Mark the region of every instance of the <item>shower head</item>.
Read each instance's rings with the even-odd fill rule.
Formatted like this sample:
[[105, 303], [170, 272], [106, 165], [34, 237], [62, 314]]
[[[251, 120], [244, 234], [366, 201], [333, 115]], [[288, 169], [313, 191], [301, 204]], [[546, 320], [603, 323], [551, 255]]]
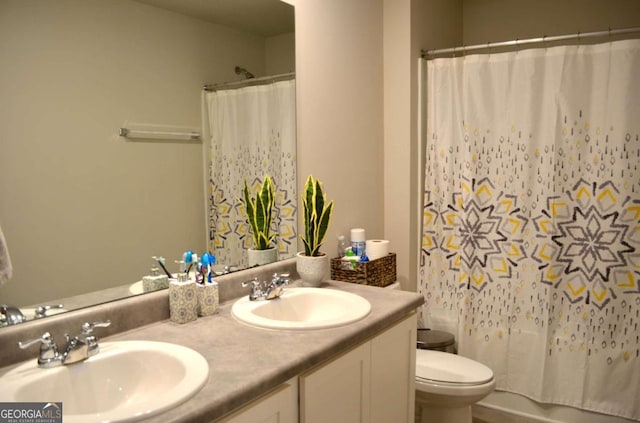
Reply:
[[255, 77], [254, 75], [242, 67], [236, 66], [235, 69], [235, 73], [239, 75], [241, 74], [245, 76], [246, 79], [251, 79]]

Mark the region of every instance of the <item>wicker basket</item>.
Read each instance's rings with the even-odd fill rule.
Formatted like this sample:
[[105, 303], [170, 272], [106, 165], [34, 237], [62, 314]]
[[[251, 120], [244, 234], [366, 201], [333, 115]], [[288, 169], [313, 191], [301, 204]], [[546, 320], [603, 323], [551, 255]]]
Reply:
[[331, 258], [331, 279], [341, 281], [361, 284], [382, 287], [388, 286], [396, 281], [396, 253], [389, 253], [387, 256], [363, 263], [354, 263], [336, 258]]

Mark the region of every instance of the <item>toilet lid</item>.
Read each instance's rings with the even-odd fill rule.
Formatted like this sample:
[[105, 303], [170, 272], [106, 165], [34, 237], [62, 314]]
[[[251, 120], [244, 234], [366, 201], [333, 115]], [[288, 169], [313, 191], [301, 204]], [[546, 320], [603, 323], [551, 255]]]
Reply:
[[472, 385], [482, 384], [490, 381], [493, 377], [493, 372], [489, 367], [468, 358], [453, 354], [438, 351], [418, 349], [416, 351], [416, 377], [423, 380], [439, 382]]
[[421, 349], [434, 349], [445, 348], [451, 346], [455, 343], [455, 338], [453, 334], [444, 331], [427, 329], [417, 329], [417, 347]]

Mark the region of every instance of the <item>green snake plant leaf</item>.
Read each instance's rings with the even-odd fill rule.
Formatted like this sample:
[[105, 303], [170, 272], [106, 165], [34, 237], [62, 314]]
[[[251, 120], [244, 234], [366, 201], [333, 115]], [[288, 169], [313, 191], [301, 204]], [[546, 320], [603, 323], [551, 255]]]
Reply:
[[252, 232], [255, 248], [259, 250], [268, 249], [275, 238], [276, 234], [271, 232], [272, 214], [274, 199], [274, 184], [270, 176], [266, 175], [254, 199], [252, 197], [245, 179], [243, 193], [246, 214]]
[[316, 241], [316, 248], [311, 251], [311, 255], [315, 256], [319, 255], [319, 251], [320, 247], [323, 243], [327, 232], [332, 215], [333, 207], [334, 204], [332, 200], [323, 211], [316, 229], [316, 233], [315, 237]]
[[316, 256], [320, 255], [320, 248], [324, 241], [332, 215], [333, 207], [333, 200], [326, 205], [326, 197], [323, 191], [320, 181], [315, 180], [311, 174], [307, 179], [302, 197], [302, 201], [304, 214], [304, 233], [301, 237], [305, 248], [305, 255], [310, 256]]

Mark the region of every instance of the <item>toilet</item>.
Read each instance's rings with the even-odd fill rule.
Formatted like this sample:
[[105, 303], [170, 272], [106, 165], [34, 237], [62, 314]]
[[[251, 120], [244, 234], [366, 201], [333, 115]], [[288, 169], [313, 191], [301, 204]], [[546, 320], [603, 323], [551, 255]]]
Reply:
[[415, 386], [416, 408], [416, 423], [467, 423], [472, 423], [471, 405], [485, 397], [495, 389], [495, 381], [492, 370], [488, 367], [468, 358], [453, 354], [454, 336], [445, 332], [418, 329], [418, 347], [416, 351], [416, 375]]
[[[427, 329], [417, 329], [415, 395], [415, 423], [472, 423], [471, 405], [490, 394], [495, 389], [495, 381], [492, 370], [488, 367], [478, 362], [455, 354], [455, 338], [453, 334], [443, 331]], [[390, 289], [401, 289], [398, 282], [385, 288]]]

